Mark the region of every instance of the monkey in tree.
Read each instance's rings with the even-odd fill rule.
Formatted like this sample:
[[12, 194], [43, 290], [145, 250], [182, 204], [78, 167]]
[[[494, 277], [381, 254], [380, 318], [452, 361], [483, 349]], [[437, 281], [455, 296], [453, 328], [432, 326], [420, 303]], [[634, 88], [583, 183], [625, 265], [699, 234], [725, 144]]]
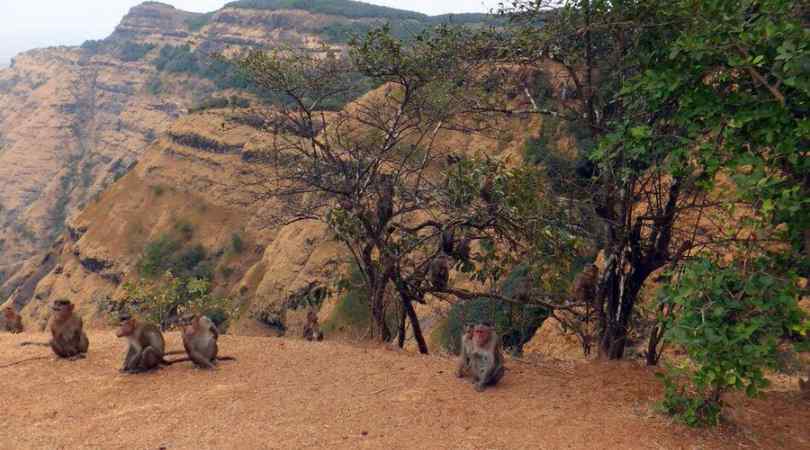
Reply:
[[504, 362], [500, 340], [491, 324], [485, 323], [476, 325], [473, 329], [472, 345], [471, 354], [471, 370], [476, 391], [481, 392], [488, 386], [495, 386], [503, 376], [505, 371], [503, 363]]
[[323, 340], [323, 334], [320, 329], [317, 313], [310, 309], [307, 313], [306, 323], [303, 332], [303, 336], [306, 340], [310, 341], [314, 340], [321, 341]]
[[188, 358], [179, 359], [168, 362], [168, 364], [173, 364], [180, 361], [191, 360], [198, 368], [213, 369], [219, 360], [235, 360], [235, 358], [226, 356], [218, 357], [218, 341], [219, 333], [217, 328], [213, 322], [207, 317], [203, 315], [195, 314], [186, 319], [182, 335], [183, 342]]
[[468, 323], [464, 328], [461, 338], [460, 353], [460, 357], [458, 365], [457, 374], [458, 378], [463, 378], [468, 375], [470, 375], [471, 365], [471, 360], [473, 348], [473, 335], [474, 325]]
[[74, 314], [74, 306], [68, 299], [59, 299], [54, 302], [52, 306], [53, 314], [49, 326], [52, 336], [51, 340], [47, 343], [29, 342], [22, 342], [20, 346], [33, 345], [50, 346], [54, 353], [60, 358], [73, 359], [83, 358], [87, 352], [89, 347], [89, 341], [83, 329], [83, 321], [78, 315]]
[[599, 268], [594, 264], [590, 264], [583, 269], [577, 276], [575, 279], [572, 290], [572, 298], [573, 302], [588, 306], [592, 306], [596, 295], [596, 290], [599, 274]]
[[128, 342], [128, 349], [122, 367], [120, 371], [126, 373], [138, 373], [153, 370], [161, 366], [171, 364], [164, 359], [165, 349], [165, 343], [162, 333], [156, 325], [148, 323], [143, 323], [128, 314], [122, 314], [120, 317], [121, 323], [115, 335], [120, 338], [126, 338]]
[[17, 314], [13, 307], [7, 306], [4, 310], [5, 330], [10, 333], [14, 333], [14, 334], [23, 332], [23, 326], [21, 316]]
[[449, 265], [447, 256], [442, 253], [433, 260], [430, 265], [430, 269], [431, 283], [436, 290], [442, 291], [447, 287], [449, 279]]
[[381, 182], [382, 186], [377, 206], [377, 218], [379, 221], [379, 226], [382, 227], [386, 225], [393, 215], [393, 207], [394, 191], [393, 180], [386, 176]]

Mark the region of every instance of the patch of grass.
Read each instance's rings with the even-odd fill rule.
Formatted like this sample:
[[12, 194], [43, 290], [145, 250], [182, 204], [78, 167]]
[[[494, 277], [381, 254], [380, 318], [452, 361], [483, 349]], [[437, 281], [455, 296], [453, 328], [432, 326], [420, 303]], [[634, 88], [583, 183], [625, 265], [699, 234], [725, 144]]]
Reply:
[[347, 280], [348, 288], [345, 293], [339, 300], [332, 314], [322, 325], [324, 332], [329, 333], [337, 331], [344, 331], [351, 330], [361, 332], [369, 329], [371, 323], [371, 319], [368, 301], [368, 291], [363, 284], [362, 276], [358, 269], [354, 268], [351, 272]]

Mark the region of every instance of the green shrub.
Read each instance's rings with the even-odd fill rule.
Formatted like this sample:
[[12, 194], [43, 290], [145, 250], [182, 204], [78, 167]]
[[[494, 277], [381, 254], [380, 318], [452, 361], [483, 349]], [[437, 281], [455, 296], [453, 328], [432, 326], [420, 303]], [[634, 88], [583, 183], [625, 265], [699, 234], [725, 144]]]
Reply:
[[139, 273], [144, 277], [153, 278], [164, 273], [169, 267], [169, 262], [173, 255], [181, 248], [181, 243], [164, 234], [156, 240], [147, 244], [145, 248], [138, 266]]
[[185, 21], [188, 30], [194, 32], [198, 31], [208, 24], [213, 16], [213, 13], [206, 13], [190, 18]]
[[233, 233], [231, 237], [230, 250], [235, 254], [241, 254], [244, 250], [245, 245], [242, 236], [238, 233]]
[[339, 300], [331, 316], [324, 322], [323, 328], [326, 333], [338, 330], [349, 329], [358, 331], [367, 330], [371, 324], [371, 318], [368, 299], [369, 294], [367, 289], [364, 284], [362, 275], [355, 266], [351, 271], [348, 278], [343, 286], [344, 293]]
[[126, 294], [125, 309], [135, 313], [148, 321], [160, 324], [163, 328], [167, 327], [179, 317], [188, 312], [203, 314], [209, 317], [218, 326], [228, 321], [233, 315], [235, 311], [229, 299], [213, 296], [210, 291], [211, 285], [208, 280], [177, 277], [169, 273], [156, 281], [140, 280], [134, 283], [125, 283], [124, 288]]
[[130, 42], [125, 42], [120, 48], [118, 52], [120, 58], [125, 62], [129, 62], [141, 60], [148, 53], [155, 48], [155, 45], [147, 43], [141, 44]]
[[674, 283], [663, 290], [663, 300], [680, 311], [671, 324], [665, 337], [669, 342], [685, 349], [693, 365], [691, 369], [670, 368], [669, 372], [660, 376], [665, 384], [665, 396], [662, 404], [663, 410], [691, 426], [717, 425], [723, 407], [722, 395], [728, 391], [743, 390], [750, 397], [756, 396], [768, 383], [764, 374], [765, 369], [777, 369], [779, 360], [778, 344], [781, 337], [787, 332], [805, 334], [809, 323], [797, 304], [798, 296], [794, 273], [781, 277], [773, 276], [763, 261], [749, 261], [746, 269], [735, 267], [722, 267], [707, 259], [699, 259], [687, 265]]
[[[451, 353], [458, 353], [460, 349], [460, 339], [465, 325], [486, 322], [494, 323], [497, 332], [502, 338], [504, 348], [511, 350], [514, 355], [522, 355], [523, 347], [532, 338], [549, 314], [545, 308], [532, 305], [518, 305], [498, 301], [486, 298], [478, 298], [470, 301], [461, 301], [453, 305], [448, 316], [446, 330], [440, 337], [442, 346]], [[503, 295], [509, 297], [515, 297], [518, 289], [523, 289], [529, 275], [528, 270], [524, 267], [520, 266], [511, 272], [501, 287]]]

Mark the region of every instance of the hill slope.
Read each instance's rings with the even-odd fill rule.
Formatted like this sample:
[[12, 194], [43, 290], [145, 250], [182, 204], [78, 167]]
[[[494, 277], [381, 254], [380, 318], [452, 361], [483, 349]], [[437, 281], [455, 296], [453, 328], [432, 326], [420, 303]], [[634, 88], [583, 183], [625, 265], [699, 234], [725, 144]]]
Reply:
[[[122, 344], [109, 332], [91, 333], [91, 350], [87, 359], [74, 362], [54, 360], [46, 349], [18, 348], [16, 343], [45, 335], [0, 336], [0, 365], [28, 357], [48, 355], [43, 359], [1, 369], [0, 391], [11, 394], [0, 397], [4, 420], [0, 433], [0, 449], [41, 448], [169, 448], [428, 448], [433, 449], [652, 448], [808, 448], [810, 411], [799, 404], [795, 393], [768, 392], [765, 400], [746, 401], [730, 424], [717, 431], [691, 431], [650, 411], [661, 390], [651, 371], [629, 364], [566, 364], [547, 362], [532, 365], [510, 361], [502, 384], [481, 394], [453, 375], [454, 361], [444, 357], [422, 357], [379, 348], [361, 348], [334, 342], [310, 343], [302, 340], [222, 336], [221, 352], [238, 357], [237, 362], [223, 362], [217, 371], [200, 371], [182, 363], [150, 374], [122, 375], [117, 372], [122, 356]], [[179, 348], [179, 335], [167, 334], [169, 348]]]

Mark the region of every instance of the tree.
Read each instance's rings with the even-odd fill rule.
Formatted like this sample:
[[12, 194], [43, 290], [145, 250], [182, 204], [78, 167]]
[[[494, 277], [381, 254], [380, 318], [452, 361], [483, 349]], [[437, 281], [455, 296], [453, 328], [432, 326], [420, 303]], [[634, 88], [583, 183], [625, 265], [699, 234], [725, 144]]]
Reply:
[[[589, 238], [607, 257], [596, 300], [600, 326], [600, 354], [611, 359], [622, 358], [640, 290], [653, 273], [708, 250], [731, 252], [766, 252], [780, 242], [790, 242], [799, 250], [808, 228], [807, 89], [807, 10], [790, 1], [708, 2], [613, 2], [598, 0], [583, 0], [563, 2], [516, 1], [503, 11], [514, 20], [509, 42], [499, 47], [498, 58], [523, 64], [554, 64], [561, 68], [562, 83], [572, 85], [577, 98], [551, 109], [533, 108], [534, 112], [559, 117], [586, 128], [592, 136], [579, 172], [594, 181], [583, 188], [603, 228], [603, 235]], [[653, 330], [647, 362], [657, 362], [656, 348], [664, 330]], [[708, 215], [726, 214], [721, 226], [707, 234]], [[782, 251], [782, 259], [793, 265], [806, 265], [796, 252]], [[730, 180], [735, 190], [717, 197], [718, 183]]]
[[[443, 298], [495, 298], [509, 302], [548, 305], [530, 292], [538, 291], [539, 285], [530, 284], [515, 298], [497, 294], [497, 280], [508, 272], [508, 267], [538, 248], [565, 249], [572, 236], [550, 202], [538, 194], [541, 186], [537, 172], [527, 168], [509, 168], [502, 162], [476, 157], [441, 144], [443, 132], [498, 133], [499, 118], [476, 113], [476, 103], [487, 94], [473, 81], [481, 78], [480, 48], [464, 38], [465, 30], [444, 27], [419, 35], [408, 43], [395, 39], [385, 27], [371, 32], [362, 40], [354, 40], [346, 56], [325, 49], [320, 53], [290, 49], [271, 53], [254, 52], [240, 61], [240, 66], [259, 88], [280, 99], [264, 121], [275, 134], [267, 152], [250, 156], [273, 167], [273, 176], [255, 175], [246, 183], [256, 196], [285, 199], [284, 221], [316, 220], [327, 224], [361, 273], [368, 296], [375, 339], [390, 340], [396, 334], [387, 327], [384, 295], [391, 284], [399, 296], [403, 319], [397, 331], [400, 346], [404, 344], [406, 316], [421, 352], [428, 352], [413, 303], [423, 302], [429, 293]], [[447, 276], [453, 267], [480, 282], [483, 293], [456, 288]], [[323, 107], [339, 98], [356, 98], [370, 86], [380, 86], [337, 112], [326, 113]], [[549, 250], [541, 255], [551, 263], [555, 252]]]

